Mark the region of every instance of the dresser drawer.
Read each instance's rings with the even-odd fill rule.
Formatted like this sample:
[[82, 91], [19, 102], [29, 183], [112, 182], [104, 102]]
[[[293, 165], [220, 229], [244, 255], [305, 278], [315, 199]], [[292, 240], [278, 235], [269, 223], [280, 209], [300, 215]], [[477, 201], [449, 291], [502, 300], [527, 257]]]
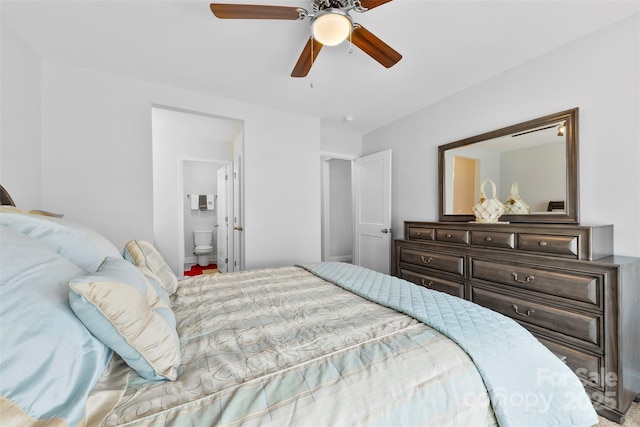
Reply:
[[495, 247], [500, 248], [515, 249], [515, 233], [507, 232], [508, 233], [500, 232], [494, 232], [472, 231], [471, 234], [471, 244], [477, 246]]
[[406, 249], [402, 248], [400, 252], [400, 262], [408, 263], [456, 274], [457, 275], [464, 276], [464, 256], [451, 255], [423, 250]]
[[522, 298], [500, 293], [496, 290], [489, 290], [478, 287], [471, 286], [471, 300], [476, 303], [522, 322], [528, 323], [575, 338], [591, 345], [602, 346], [602, 315], [579, 313]]
[[443, 229], [435, 229], [437, 241], [454, 243], [469, 244], [469, 231], [465, 230]]
[[401, 278], [427, 288], [447, 293], [464, 299], [464, 286], [463, 284], [419, 273], [404, 269], [400, 269], [400, 276]]
[[518, 236], [517, 248], [520, 250], [549, 254], [562, 255], [576, 259], [578, 259], [578, 236], [545, 235], [520, 233]]
[[605, 389], [605, 379], [602, 374], [605, 370], [604, 359], [602, 356], [579, 350], [547, 339], [536, 334], [534, 334], [538, 340], [559, 357], [564, 358], [565, 362], [578, 377], [585, 383], [593, 387], [601, 389]]
[[408, 238], [418, 240], [433, 240], [434, 233], [434, 229], [432, 228], [412, 227], [408, 227]]
[[603, 300], [603, 278], [599, 275], [594, 275], [564, 272], [556, 270], [547, 270], [540, 268], [535, 268], [493, 260], [487, 260], [471, 258], [471, 279], [478, 279], [510, 286], [531, 290], [582, 302], [602, 308]]

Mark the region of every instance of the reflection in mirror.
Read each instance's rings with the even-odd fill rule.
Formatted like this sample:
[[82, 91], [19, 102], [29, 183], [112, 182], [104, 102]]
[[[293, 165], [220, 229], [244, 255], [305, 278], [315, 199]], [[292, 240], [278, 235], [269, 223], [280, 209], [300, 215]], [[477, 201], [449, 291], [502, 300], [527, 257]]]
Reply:
[[562, 121], [530, 131], [516, 133], [449, 150], [445, 154], [445, 170], [450, 172], [445, 195], [446, 213], [461, 214], [471, 214], [473, 205], [480, 199], [480, 183], [489, 178], [496, 183], [498, 200], [504, 202], [509, 198], [513, 182], [517, 183], [519, 196], [529, 207], [531, 213], [547, 213], [550, 201], [564, 202], [566, 195], [565, 181], [566, 171], [565, 135], [559, 135], [558, 128], [562, 126]]
[[[521, 198], [516, 207], [502, 217], [500, 221], [523, 222], [577, 222], [577, 108], [449, 144], [439, 146], [440, 192], [440, 220], [458, 221], [474, 219], [471, 208], [480, 200], [480, 184], [486, 179], [491, 179], [497, 186], [496, 196], [503, 203], [510, 199]], [[490, 188], [485, 188], [485, 195], [490, 199], [493, 195]]]

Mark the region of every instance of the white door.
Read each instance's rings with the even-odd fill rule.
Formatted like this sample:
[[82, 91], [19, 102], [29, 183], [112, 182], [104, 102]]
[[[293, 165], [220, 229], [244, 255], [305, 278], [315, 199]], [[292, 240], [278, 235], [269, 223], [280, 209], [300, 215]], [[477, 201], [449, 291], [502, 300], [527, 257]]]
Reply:
[[391, 149], [380, 152], [356, 159], [354, 163], [354, 232], [355, 236], [354, 247], [354, 264], [384, 273], [389, 274], [390, 270], [391, 240], [392, 236], [391, 229]]
[[233, 165], [233, 202], [234, 206], [233, 213], [233, 266], [232, 271], [240, 271], [244, 270], [243, 248], [244, 234], [242, 204], [242, 177], [241, 173], [242, 169], [242, 157], [239, 155]]
[[229, 177], [230, 166], [221, 167], [217, 172], [217, 257], [217, 268], [220, 272], [224, 273], [228, 272], [227, 266], [228, 252], [229, 224], [228, 203], [227, 204]]

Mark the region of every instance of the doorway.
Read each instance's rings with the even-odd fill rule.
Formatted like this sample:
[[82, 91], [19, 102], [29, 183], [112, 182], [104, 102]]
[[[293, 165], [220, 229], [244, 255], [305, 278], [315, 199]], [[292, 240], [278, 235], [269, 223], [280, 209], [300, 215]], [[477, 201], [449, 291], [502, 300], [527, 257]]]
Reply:
[[[226, 253], [226, 241], [218, 242], [219, 237], [217, 231], [221, 224], [218, 222], [219, 215], [228, 216], [227, 205], [220, 200], [217, 169], [228, 167], [228, 162], [223, 163], [212, 161], [196, 159], [182, 159], [183, 203], [183, 214], [184, 246], [183, 270], [186, 274], [195, 266], [210, 270], [217, 269], [217, 262], [219, 248]], [[197, 252], [195, 247], [197, 235], [201, 247]], [[226, 192], [221, 196], [226, 198]]]
[[[201, 190], [185, 189], [185, 185], [183, 173], [185, 161], [212, 163], [219, 165], [232, 165], [235, 156], [239, 156], [243, 150], [244, 126], [243, 121], [203, 113], [162, 106], [152, 106], [152, 138], [153, 243], [177, 276], [184, 277], [185, 252], [191, 256], [190, 251], [185, 248], [193, 241], [193, 236], [185, 232], [185, 205], [187, 201], [187, 194], [200, 194]], [[201, 194], [216, 195], [217, 168], [211, 172], [209, 179], [214, 189]], [[236, 203], [243, 205], [241, 195]]]
[[321, 158], [322, 192], [322, 261], [335, 261], [348, 262], [385, 273], [390, 272], [391, 240], [392, 236], [391, 219], [391, 150], [384, 151], [360, 157], [350, 157], [335, 155], [325, 155]]
[[463, 214], [472, 212], [472, 208], [476, 202], [476, 197], [475, 190], [478, 186], [477, 181], [478, 172], [480, 169], [478, 165], [479, 160], [477, 159], [455, 156], [453, 159], [453, 212], [456, 214]]
[[353, 196], [352, 173], [352, 160], [327, 156], [322, 158], [322, 240], [322, 261], [339, 261], [352, 263], [353, 257]]

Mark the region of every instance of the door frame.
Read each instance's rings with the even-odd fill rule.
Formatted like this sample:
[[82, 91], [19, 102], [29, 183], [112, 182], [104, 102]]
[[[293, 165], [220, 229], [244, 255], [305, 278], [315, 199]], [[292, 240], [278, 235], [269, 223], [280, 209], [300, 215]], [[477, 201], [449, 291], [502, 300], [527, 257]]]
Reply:
[[[221, 200], [224, 200], [225, 212], [225, 223], [221, 224], [218, 221], [216, 233], [218, 236], [217, 246], [218, 244], [217, 261], [218, 270], [222, 273], [230, 272], [229, 271], [228, 267], [230, 263], [233, 264], [233, 231], [231, 225], [230, 226], [232, 219], [230, 215], [233, 210], [233, 198], [232, 173], [233, 173], [231, 163], [221, 166], [217, 171], [217, 175], [218, 195], [217, 193], [218, 206], [220, 206]], [[224, 264], [224, 271], [221, 269], [222, 263], [220, 263], [220, 234], [221, 226], [226, 227], [226, 238], [226, 256]], [[224, 197], [221, 197], [220, 191], [220, 178], [218, 175], [222, 169], [224, 172]], [[218, 211], [215, 216], [219, 218], [220, 211]]]
[[[232, 161], [226, 160], [205, 159], [198, 157], [180, 156], [177, 158], [178, 164], [178, 177], [179, 181], [178, 186], [178, 191], [177, 206], [183, 207], [188, 193], [185, 192], [184, 187], [184, 163], [189, 161], [192, 162], [198, 162], [216, 164], [221, 167], [224, 166], [231, 165]], [[178, 277], [183, 277], [184, 275], [185, 249], [184, 214], [184, 209], [178, 208], [178, 244], [180, 249], [178, 252], [178, 265], [181, 270], [178, 275]], [[227, 206], [227, 211], [233, 214], [233, 206]], [[216, 182], [217, 180], [217, 176], [215, 176]]]
[[233, 268], [229, 271], [245, 271], [245, 233], [244, 226], [245, 222], [244, 207], [244, 166], [243, 162], [244, 158], [243, 154], [237, 154], [232, 163], [232, 184], [233, 202], [232, 215], [233, 221], [232, 238], [233, 242], [232, 244], [233, 256], [230, 256]]

